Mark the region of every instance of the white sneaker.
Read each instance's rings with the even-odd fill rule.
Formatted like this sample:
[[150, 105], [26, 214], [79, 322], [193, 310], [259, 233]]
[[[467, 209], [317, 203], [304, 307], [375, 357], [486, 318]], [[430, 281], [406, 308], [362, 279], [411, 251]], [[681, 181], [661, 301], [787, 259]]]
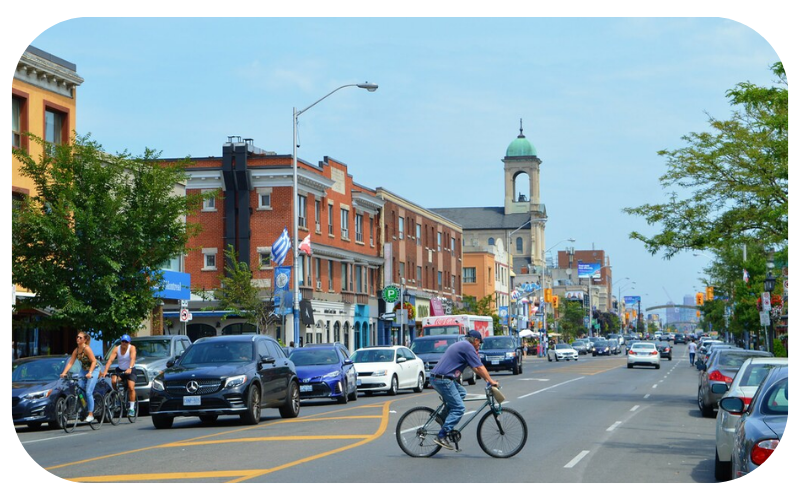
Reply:
[[84, 421], [84, 422], [89, 423], [94, 421], [94, 417], [92, 415], [88, 415]]

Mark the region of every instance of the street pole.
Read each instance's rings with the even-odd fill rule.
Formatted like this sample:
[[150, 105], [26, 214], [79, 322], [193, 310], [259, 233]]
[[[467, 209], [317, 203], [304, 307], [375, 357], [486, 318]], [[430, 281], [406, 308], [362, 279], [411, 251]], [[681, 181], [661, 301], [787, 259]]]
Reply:
[[293, 107], [293, 137], [292, 160], [293, 184], [293, 224], [292, 248], [293, 262], [292, 267], [294, 291], [293, 296], [293, 336], [295, 341], [295, 345], [299, 347], [299, 340], [300, 336], [299, 323], [300, 316], [299, 305], [300, 299], [299, 280], [298, 243], [299, 245], [298, 228], [298, 218], [299, 214], [298, 195], [297, 144], [297, 125], [299, 116], [323, 100], [342, 88], [355, 86], [366, 89], [370, 92], [377, 90], [378, 85], [366, 82], [361, 84], [349, 84], [343, 85], [335, 89], [305, 108], [298, 112], [296, 107]]
[[399, 311], [400, 317], [400, 332], [399, 345], [404, 345], [405, 341], [404, 336], [405, 331], [404, 327], [406, 320], [406, 312], [404, 306], [404, 292], [405, 278], [401, 277], [400, 282], [400, 301], [399, 299], [400, 307]]

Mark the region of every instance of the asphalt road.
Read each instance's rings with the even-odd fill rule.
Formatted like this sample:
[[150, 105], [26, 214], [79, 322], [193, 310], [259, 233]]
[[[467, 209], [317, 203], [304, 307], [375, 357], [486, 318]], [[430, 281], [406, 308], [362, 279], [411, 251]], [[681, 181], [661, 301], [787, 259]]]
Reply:
[[[83, 482], [183, 482], [360, 483], [452, 483], [461, 482], [512, 483], [713, 483], [714, 419], [702, 418], [696, 404], [697, 371], [689, 365], [684, 346], [676, 346], [674, 360], [662, 360], [662, 369], [642, 368], [627, 369], [624, 355], [605, 357], [581, 356], [578, 362], [549, 362], [540, 358], [526, 357], [523, 374], [496, 373], [508, 405], [524, 415], [530, 432], [524, 451], [509, 459], [494, 459], [483, 453], [476, 440], [477, 420], [465, 429], [460, 453], [443, 450], [430, 459], [417, 459], [406, 456], [395, 443], [394, 428], [401, 413], [416, 405], [436, 406], [439, 397], [429, 388], [419, 395], [406, 390], [397, 396], [360, 396], [357, 401], [342, 405], [331, 402], [304, 402], [298, 419], [280, 419], [277, 410], [265, 410], [258, 426], [242, 426], [235, 417], [224, 417], [209, 426], [194, 418], [176, 419], [173, 429], [155, 430], [148, 416], [116, 427], [106, 424], [96, 432], [83, 425], [72, 434], [44, 429], [33, 431], [17, 427], [17, 435], [26, 453], [41, 467], [58, 477]], [[482, 394], [481, 383], [467, 388], [471, 394]]]

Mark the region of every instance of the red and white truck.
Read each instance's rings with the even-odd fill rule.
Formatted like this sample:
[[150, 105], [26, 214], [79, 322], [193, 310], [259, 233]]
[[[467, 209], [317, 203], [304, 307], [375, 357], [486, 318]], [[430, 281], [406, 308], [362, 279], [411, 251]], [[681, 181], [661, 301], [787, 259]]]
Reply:
[[464, 335], [471, 330], [475, 330], [480, 331], [484, 338], [494, 335], [493, 326], [493, 318], [490, 316], [482, 316], [463, 314], [458, 315], [432, 316], [421, 318], [423, 336], [430, 335], [457, 334]]

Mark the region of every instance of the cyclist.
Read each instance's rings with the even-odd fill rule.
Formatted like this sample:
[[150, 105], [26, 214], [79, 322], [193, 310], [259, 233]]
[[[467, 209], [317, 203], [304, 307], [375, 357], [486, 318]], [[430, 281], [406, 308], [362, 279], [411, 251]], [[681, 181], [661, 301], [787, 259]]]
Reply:
[[112, 377], [112, 385], [116, 391], [118, 381], [122, 381], [127, 384], [128, 392], [128, 408], [127, 412], [128, 416], [134, 416], [136, 396], [135, 390], [136, 374], [133, 369], [135, 365], [136, 357], [136, 347], [131, 344], [131, 338], [127, 333], [121, 337], [119, 346], [113, 350], [105, 366], [104, 372], [100, 375], [105, 377], [113, 361], [118, 357], [118, 365]]
[[497, 382], [492, 379], [478, 356], [478, 351], [482, 341], [482, 334], [475, 330], [470, 330], [463, 341], [456, 342], [449, 346], [432, 371], [430, 377], [431, 386], [439, 393], [446, 405], [446, 417], [437, 437], [433, 441], [438, 445], [450, 450], [455, 449], [449, 438], [449, 434], [459, 422], [465, 413], [465, 406], [463, 400], [467, 394], [465, 388], [457, 381], [462, 371], [469, 365], [484, 381], [493, 386], [498, 386]]
[[79, 332], [77, 336], [77, 345], [59, 377], [65, 378], [76, 359], [81, 363], [80, 378], [78, 383], [85, 390], [88, 413], [85, 422], [93, 422], [94, 399], [93, 395], [95, 386], [98, 379], [99, 369], [95, 355], [89, 345], [89, 336], [84, 332]]

